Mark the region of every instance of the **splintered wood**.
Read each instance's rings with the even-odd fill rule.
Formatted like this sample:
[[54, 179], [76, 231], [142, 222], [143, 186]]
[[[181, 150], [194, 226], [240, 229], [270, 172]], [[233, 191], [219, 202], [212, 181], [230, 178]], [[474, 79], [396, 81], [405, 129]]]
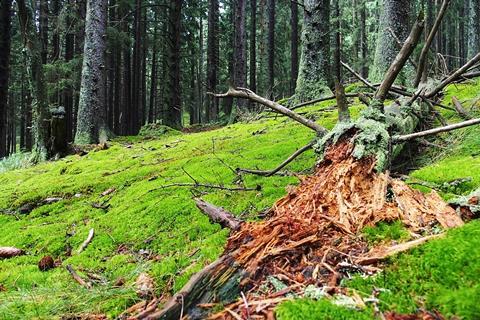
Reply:
[[[438, 236], [434, 234], [433, 226], [440, 225], [444, 228], [458, 227], [464, 223], [457, 215], [435, 192], [425, 195], [402, 182], [391, 178], [388, 173], [375, 173], [375, 158], [355, 159], [352, 155], [353, 146], [348, 142], [340, 142], [326, 150], [323, 161], [317, 167], [314, 175], [305, 178], [298, 187], [290, 189], [287, 195], [275, 203], [268, 217], [264, 221], [243, 223], [230, 235], [224, 254], [216, 261], [198, 273], [161, 309], [149, 314], [152, 319], [178, 319], [179, 315], [191, 319], [204, 319], [206, 314], [210, 314], [210, 319], [274, 319], [274, 306], [294, 295], [303, 297], [309, 288], [323, 296], [341, 294], [360, 305], [364, 300], [339, 285], [340, 280], [354, 273], [371, 274], [379, 270], [378, 263], [391, 255], [408, 250]], [[392, 246], [384, 244], [371, 249], [361, 235], [362, 229], [382, 221], [390, 221], [401, 220], [417, 239]], [[241, 297], [226, 306], [221, 312], [211, 315], [212, 311], [226, 303], [217, 299], [219, 294], [235, 290], [232, 284], [240, 289]]]
[[[427, 195], [412, 189], [402, 181], [390, 178], [388, 173], [378, 173], [374, 172], [375, 162], [374, 158], [354, 159], [351, 154], [353, 146], [343, 141], [327, 151], [323, 160], [318, 166], [314, 175], [306, 177], [298, 187], [292, 190], [274, 205], [271, 215], [265, 221], [244, 223], [238, 232], [232, 234], [228, 242], [226, 252], [234, 253], [234, 258], [247, 272], [248, 276], [243, 279], [240, 285], [248, 291], [247, 300], [251, 302], [270, 298], [275, 290], [261, 294], [260, 289], [269, 275], [274, 275], [287, 285], [297, 285], [297, 290], [311, 284], [321, 287], [330, 286], [335, 292], [338, 283], [346, 273], [354, 271], [368, 273], [376, 268], [367, 265], [375, 264], [389, 256], [409, 249], [433, 238], [428, 232], [434, 225], [439, 224], [445, 228], [460, 226], [463, 222], [452, 208], [447, 205], [435, 191]], [[367, 225], [371, 226], [381, 221], [393, 221], [401, 219], [411, 232], [428, 234], [426, 237], [392, 247], [380, 247], [369, 250], [367, 244], [358, 234]], [[241, 304], [230, 310], [240, 313], [245, 304]], [[223, 312], [224, 318], [232, 318], [232, 314]]]

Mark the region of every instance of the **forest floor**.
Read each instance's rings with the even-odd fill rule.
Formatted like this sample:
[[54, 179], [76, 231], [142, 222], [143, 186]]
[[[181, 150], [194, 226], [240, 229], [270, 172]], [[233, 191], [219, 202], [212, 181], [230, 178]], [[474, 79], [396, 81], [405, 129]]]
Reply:
[[[171, 185], [178, 183], [200, 183], [238, 187], [238, 176], [233, 172], [236, 167], [272, 169], [298, 148], [309, 142], [315, 135], [310, 130], [283, 117], [275, 118], [273, 114], [263, 114], [270, 118], [253, 119], [214, 130], [194, 133], [182, 133], [160, 127], [144, 130], [140, 136], [119, 138], [110, 143], [108, 148], [16, 170], [6, 170], [12, 166], [24, 165], [19, 157], [0, 163], [0, 246], [13, 246], [26, 250], [26, 255], [0, 261], [0, 319], [50, 319], [67, 315], [104, 314], [113, 319], [138, 301], [135, 282], [139, 274], [146, 272], [155, 280], [156, 295], [166, 299], [182, 287], [192, 275], [214, 260], [222, 253], [228, 234], [199, 211], [192, 200], [193, 195], [220, 206], [246, 219], [255, 219], [286, 193], [288, 186], [300, 182], [295, 176], [278, 176], [266, 177], [243, 175], [244, 184], [251, 189], [261, 185], [261, 190], [234, 191]], [[341, 284], [354, 289], [363, 297], [370, 297], [374, 288], [380, 291], [378, 308], [406, 313], [422, 308], [438, 311], [448, 317], [455, 315], [465, 319], [480, 318], [478, 271], [480, 267], [480, 221], [473, 221], [460, 228], [448, 231], [447, 236], [390, 259], [381, 274], [366, 278], [355, 276]], [[429, 191], [425, 184], [437, 189], [446, 200], [470, 193], [480, 187], [480, 127], [476, 126], [441, 135], [435, 142], [445, 148], [431, 148], [413, 158], [409, 181], [423, 191]], [[354, 310], [335, 305], [326, 300], [298, 299], [280, 304], [276, 314], [278, 319], [372, 319], [374, 307], [368, 306], [362, 310]], [[443, 103], [451, 106], [451, 96], [456, 96], [470, 112], [480, 114], [480, 82], [476, 84], [450, 86]], [[364, 228], [363, 235], [372, 244], [382, 242], [389, 243], [409, 236], [399, 223]], [[337, 111], [319, 112], [334, 104], [334, 100], [296, 110], [316, 118], [319, 123], [330, 129], [336, 124]], [[310, 173], [315, 160], [313, 151], [307, 151], [285, 169], [291, 172]], [[84, 278], [94, 283], [91, 290], [80, 286], [65, 269], [69, 264]], [[61, 265], [44, 273], [36, 265], [46, 255], [52, 256]], [[83, 252], [76, 253], [92, 228], [96, 231], [93, 240]], [[460, 121], [455, 112], [439, 110], [449, 122]], [[350, 110], [355, 118], [362, 107], [356, 100]], [[47, 198], [58, 198], [49, 204]]]

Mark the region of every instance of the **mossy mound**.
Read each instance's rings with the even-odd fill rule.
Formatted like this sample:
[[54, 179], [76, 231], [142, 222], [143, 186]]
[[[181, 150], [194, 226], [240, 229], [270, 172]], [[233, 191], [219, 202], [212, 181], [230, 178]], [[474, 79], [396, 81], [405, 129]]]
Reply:
[[168, 126], [162, 124], [156, 123], [150, 123], [141, 127], [140, 131], [139, 132], [139, 136], [146, 138], [156, 138], [175, 135], [179, 135], [182, 133], [181, 132]]

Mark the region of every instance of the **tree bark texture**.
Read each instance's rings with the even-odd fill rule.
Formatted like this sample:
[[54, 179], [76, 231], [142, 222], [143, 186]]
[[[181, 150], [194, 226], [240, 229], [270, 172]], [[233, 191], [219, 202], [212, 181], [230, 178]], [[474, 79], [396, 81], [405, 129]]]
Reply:
[[10, 46], [11, 40], [10, 36], [11, 22], [11, 0], [0, 1], [0, 159], [8, 155], [6, 143], [7, 141], [7, 131], [6, 129], [7, 121], [8, 97], [10, 56]]

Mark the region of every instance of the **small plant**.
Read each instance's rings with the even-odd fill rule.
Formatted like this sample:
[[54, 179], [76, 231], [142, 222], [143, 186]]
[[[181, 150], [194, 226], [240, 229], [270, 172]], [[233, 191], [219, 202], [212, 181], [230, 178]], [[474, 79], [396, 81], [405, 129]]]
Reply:
[[3, 159], [4, 160], [0, 160], [0, 173], [6, 172], [7, 171], [25, 168], [27, 168], [34, 164], [32, 160], [32, 154], [30, 153], [25, 153], [19, 152], [13, 154], [8, 157]]
[[392, 223], [388, 223], [382, 222], [373, 227], [367, 227], [363, 229], [363, 234], [369, 243], [376, 243], [389, 241], [394, 240], [396, 241], [408, 239], [410, 235], [401, 222], [402, 221], [396, 221]]

